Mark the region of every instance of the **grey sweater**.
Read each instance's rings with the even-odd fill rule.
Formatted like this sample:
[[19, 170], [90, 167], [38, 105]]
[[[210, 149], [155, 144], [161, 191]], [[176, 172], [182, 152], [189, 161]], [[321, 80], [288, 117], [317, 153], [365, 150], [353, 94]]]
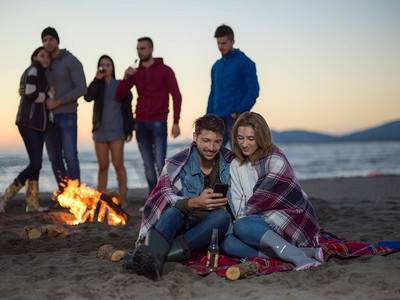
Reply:
[[61, 53], [57, 57], [53, 59], [49, 67], [46, 72], [46, 77], [48, 82], [48, 86], [55, 86], [56, 92], [55, 99], [59, 99], [63, 102], [60, 106], [53, 110], [54, 114], [77, 112], [78, 103], [77, 102], [78, 98], [86, 94], [87, 89], [85, 77], [82, 65], [78, 59], [65, 49], [61, 49]]

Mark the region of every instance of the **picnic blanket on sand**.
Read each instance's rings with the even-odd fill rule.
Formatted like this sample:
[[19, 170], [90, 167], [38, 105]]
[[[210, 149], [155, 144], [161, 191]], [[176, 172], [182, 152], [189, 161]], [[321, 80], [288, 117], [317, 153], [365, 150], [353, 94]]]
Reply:
[[[321, 229], [319, 240], [319, 243], [322, 248], [324, 255], [324, 260], [326, 261], [332, 256], [342, 258], [348, 258], [374, 254], [385, 255], [391, 253], [400, 251], [400, 249], [391, 248], [384, 246], [374, 245], [358, 242], [348, 242], [333, 235]], [[219, 266], [217, 272], [217, 274], [224, 277], [229, 266], [239, 264], [245, 261], [256, 261], [260, 266], [259, 275], [268, 274], [279, 271], [291, 270], [295, 266], [277, 259], [271, 259], [256, 257], [251, 257], [244, 259], [236, 259], [223, 255], [219, 255]], [[207, 258], [205, 254], [193, 253], [191, 259], [183, 264], [191, 268], [201, 275], [206, 275], [210, 273], [205, 267]]]

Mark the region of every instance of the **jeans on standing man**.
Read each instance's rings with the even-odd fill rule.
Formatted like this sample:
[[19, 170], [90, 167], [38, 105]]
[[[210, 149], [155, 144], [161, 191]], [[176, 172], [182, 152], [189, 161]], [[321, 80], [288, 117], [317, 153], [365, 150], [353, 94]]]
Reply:
[[[158, 176], [163, 168], [166, 155], [167, 141], [167, 120], [160, 120], [162, 121], [146, 122], [136, 122], [135, 125], [136, 137], [140, 151], [144, 164], [146, 177], [150, 191], [152, 191], [157, 184]], [[157, 169], [156, 172], [155, 165]]]
[[[66, 177], [73, 180], [80, 179], [80, 171], [77, 147], [77, 113], [65, 113], [55, 115], [55, 123], [48, 126], [45, 137], [46, 147], [53, 171], [57, 175], [56, 179], [59, 186], [61, 186], [61, 184]], [[68, 171], [68, 174], [63, 161], [65, 160]]]

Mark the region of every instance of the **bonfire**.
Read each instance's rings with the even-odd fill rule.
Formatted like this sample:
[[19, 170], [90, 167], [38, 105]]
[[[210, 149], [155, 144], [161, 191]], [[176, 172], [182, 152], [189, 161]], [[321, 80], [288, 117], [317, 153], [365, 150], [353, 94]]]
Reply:
[[55, 193], [54, 195], [61, 206], [69, 209], [70, 213], [74, 214], [74, 219], [71, 225], [75, 225], [87, 222], [87, 221], [94, 222], [104, 222], [110, 225], [125, 225], [128, 218], [128, 216], [122, 209], [119, 204], [119, 199], [116, 197], [110, 197], [101, 193], [97, 190], [89, 187], [82, 183], [80, 184], [78, 180], [67, 180], [63, 193], [58, 195]]

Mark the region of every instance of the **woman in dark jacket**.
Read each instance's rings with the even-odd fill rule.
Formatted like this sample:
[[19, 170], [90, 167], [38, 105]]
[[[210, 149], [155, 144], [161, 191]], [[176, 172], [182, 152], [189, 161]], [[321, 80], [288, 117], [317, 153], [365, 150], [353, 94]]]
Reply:
[[102, 193], [107, 193], [107, 186], [109, 162], [109, 154], [111, 153], [112, 162], [116, 171], [119, 191], [119, 197], [120, 203], [124, 208], [126, 205], [127, 179], [123, 157], [124, 143], [131, 140], [134, 127], [134, 122], [132, 110], [132, 94], [121, 100], [115, 99], [115, 91], [119, 81], [115, 79], [115, 70], [113, 61], [107, 54], [100, 57], [97, 65], [98, 69], [95, 77], [88, 87], [87, 93], [84, 98], [89, 102], [94, 100], [93, 117], [93, 138], [99, 166], [98, 177], [98, 190]]
[[50, 55], [42, 46], [35, 50], [31, 56], [31, 66], [24, 72], [21, 82], [23, 82], [25, 89], [21, 98], [17, 115], [16, 124], [23, 139], [29, 158], [29, 165], [17, 176], [12, 184], [7, 188], [0, 201], [0, 213], [4, 212], [6, 205], [25, 184], [26, 212], [32, 212], [43, 211], [45, 208], [39, 207], [38, 186], [39, 173], [41, 168], [44, 139], [44, 131], [46, 130], [48, 119], [48, 114], [45, 103], [47, 98], [52, 98], [55, 92], [53, 87], [49, 91], [45, 75], [45, 71], [50, 63]]

